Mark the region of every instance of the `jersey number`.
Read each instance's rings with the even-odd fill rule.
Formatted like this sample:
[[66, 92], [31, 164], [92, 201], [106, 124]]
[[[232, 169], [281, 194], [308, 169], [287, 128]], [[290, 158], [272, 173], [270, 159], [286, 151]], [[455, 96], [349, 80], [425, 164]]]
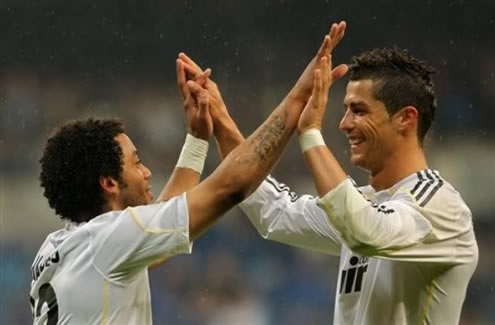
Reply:
[[58, 321], [58, 304], [55, 292], [50, 284], [51, 283], [44, 283], [39, 289], [39, 299], [37, 304], [35, 306], [35, 300], [30, 296], [30, 302], [33, 312], [34, 317], [38, 317], [41, 316], [41, 311], [44, 304], [46, 303], [48, 307], [47, 318], [47, 325], [56, 325]]

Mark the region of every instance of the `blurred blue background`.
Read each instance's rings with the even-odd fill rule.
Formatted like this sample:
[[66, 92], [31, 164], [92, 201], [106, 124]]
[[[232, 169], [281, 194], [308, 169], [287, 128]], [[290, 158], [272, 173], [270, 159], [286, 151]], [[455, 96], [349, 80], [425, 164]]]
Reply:
[[[43, 197], [38, 180], [40, 155], [47, 137], [52, 129], [66, 120], [89, 116], [123, 118], [144, 162], [153, 171], [153, 186], [156, 196], [173, 169], [185, 136], [181, 102], [175, 81], [175, 58], [180, 51], [186, 52], [206, 67], [211, 67], [232, 115], [247, 136], [257, 127], [286, 94], [318, 47], [331, 22], [344, 19], [349, 23], [346, 36], [334, 55], [334, 63], [347, 62], [353, 54], [376, 47], [398, 45], [435, 66], [439, 72], [435, 77], [440, 109], [426, 145], [430, 167], [435, 168], [459, 190], [472, 210], [480, 252], [480, 261], [469, 288], [460, 324], [491, 324], [495, 318], [495, 235], [495, 50], [495, 2], [479, 0], [467, 1], [297, 1], [293, 0], [237, 1], [121, 1], [1, 0], [0, 8], [0, 324], [27, 324], [31, 322], [28, 300], [31, 262], [46, 235], [62, 225]], [[261, 239], [238, 208], [234, 208], [206, 234], [196, 241], [192, 256], [177, 256], [150, 272], [155, 324], [330, 324], [332, 320], [338, 258], [293, 248]], [[347, 142], [338, 129], [345, 81], [332, 88], [324, 129], [325, 139], [345, 167], [359, 183], [366, 184], [366, 173], [348, 165]], [[272, 174], [299, 193], [316, 193], [296, 142], [292, 141]], [[219, 159], [212, 140], [205, 176], [218, 165]]]

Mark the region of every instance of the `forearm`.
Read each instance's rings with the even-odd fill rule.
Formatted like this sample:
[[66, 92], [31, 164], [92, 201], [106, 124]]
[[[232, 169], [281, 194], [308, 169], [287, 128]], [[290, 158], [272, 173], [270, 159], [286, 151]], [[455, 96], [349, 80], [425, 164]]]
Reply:
[[295, 129], [300, 114], [305, 103], [287, 96], [262, 125], [250, 136], [242, 143], [235, 148], [224, 160], [211, 176], [211, 180], [218, 184], [220, 188], [224, 188], [230, 198], [228, 203], [223, 207], [227, 209], [240, 202], [255, 190], [266, 176], [277, 161]]
[[299, 247], [337, 255], [339, 254], [341, 247], [339, 236], [336, 230], [332, 226], [325, 212], [316, 205], [317, 199], [309, 195], [298, 196], [287, 185], [279, 183], [274, 177], [268, 176], [257, 189], [257, 190], [239, 205], [258, 232], [263, 238]]
[[185, 142], [183, 146], [176, 166], [169, 180], [163, 189], [156, 202], [164, 201], [183, 193], [191, 189], [199, 183], [201, 173], [203, 169], [208, 149], [208, 143], [206, 140], [194, 137], [190, 134], [187, 134]]
[[157, 202], [166, 201], [173, 197], [181, 194], [189, 190], [198, 184], [200, 179], [200, 174], [192, 169], [176, 167], [173, 172], [164, 188], [157, 199]]
[[235, 123], [230, 116], [224, 116], [215, 120], [214, 133], [218, 151], [220, 156], [222, 160], [233, 150], [242, 143], [243, 143], [245, 139]]
[[276, 163], [280, 157], [294, 130], [305, 103], [297, 99], [287, 96], [284, 100], [263, 124], [249, 137], [236, 149], [232, 153], [232, 159], [239, 162], [240, 166], [236, 171], [237, 177], [245, 182], [244, 192], [246, 196], [254, 191], [259, 185]]
[[310, 169], [319, 196], [322, 197], [331, 190], [337, 187], [341, 182], [345, 180], [347, 176], [346, 174], [328, 147], [323, 145], [324, 146], [316, 146], [304, 152], [305, 161]]

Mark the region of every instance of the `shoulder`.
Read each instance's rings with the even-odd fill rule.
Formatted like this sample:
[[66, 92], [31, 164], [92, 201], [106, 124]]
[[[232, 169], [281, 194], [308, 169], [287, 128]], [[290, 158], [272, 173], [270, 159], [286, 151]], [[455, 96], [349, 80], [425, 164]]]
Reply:
[[466, 205], [459, 193], [455, 189], [448, 181], [441, 177], [438, 171], [429, 169], [425, 169], [416, 173], [415, 177], [405, 184], [401, 190], [407, 192], [413, 200], [419, 207], [427, 209], [440, 209], [457, 207], [459, 209], [467, 209]]
[[175, 225], [180, 226], [187, 224], [188, 216], [188, 209], [186, 199], [186, 194], [184, 194], [174, 197], [169, 200], [141, 206], [129, 207], [124, 210], [118, 211], [112, 211], [101, 215], [91, 220], [87, 225], [88, 229], [91, 234], [93, 240], [97, 237], [106, 236], [111, 233], [117, 235], [122, 234], [124, 237], [129, 231], [133, 231], [137, 229], [144, 230], [148, 229], [153, 226], [160, 227], [170, 227]]
[[415, 177], [408, 182], [398, 191], [397, 196], [401, 196], [404, 200], [408, 200], [425, 217], [432, 223], [433, 228], [442, 233], [441, 237], [449, 236], [455, 233], [465, 232], [472, 229], [472, 219], [471, 212], [461, 196], [450, 183], [440, 176], [438, 171], [428, 169], [417, 172]]

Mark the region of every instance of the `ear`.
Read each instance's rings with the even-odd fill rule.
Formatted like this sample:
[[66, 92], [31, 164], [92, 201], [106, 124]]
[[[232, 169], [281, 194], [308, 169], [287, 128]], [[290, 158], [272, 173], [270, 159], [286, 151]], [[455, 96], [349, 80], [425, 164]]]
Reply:
[[118, 194], [119, 192], [119, 185], [117, 181], [112, 177], [108, 176], [100, 176], [99, 181], [99, 183], [105, 196], [114, 196]]
[[418, 113], [417, 109], [413, 106], [409, 105], [402, 108], [394, 114], [394, 122], [399, 132], [411, 132], [417, 130], [418, 117]]

